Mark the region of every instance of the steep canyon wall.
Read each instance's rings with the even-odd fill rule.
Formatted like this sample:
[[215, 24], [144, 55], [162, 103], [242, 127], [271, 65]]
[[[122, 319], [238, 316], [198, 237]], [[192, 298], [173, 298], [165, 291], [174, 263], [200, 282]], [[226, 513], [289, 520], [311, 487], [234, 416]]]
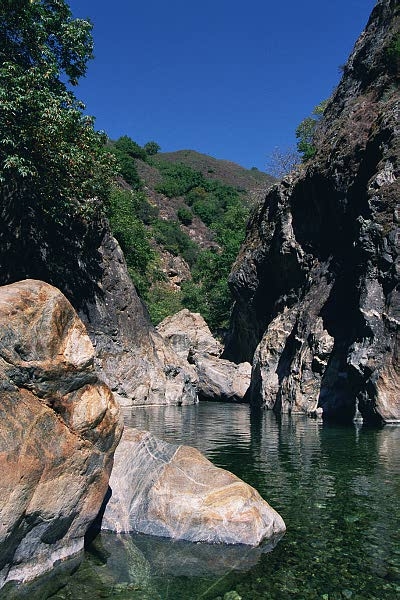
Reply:
[[399, 58], [394, 50], [399, 38], [399, 6], [395, 0], [379, 0], [344, 69], [342, 80], [330, 99], [315, 137], [316, 153], [314, 158], [300, 167], [271, 189], [250, 220], [246, 239], [230, 276], [235, 303], [230, 336], [224, 356], [235, 361], [253, 360], [252, 379], [249, 402], [285, 412], [322, 412], [325, 418], [350, 420], [358, 409], [366, 421], [399, 421], [400, 417], [399, 325], [400, 321], [399, 272], [400, 173], [399, 110]]

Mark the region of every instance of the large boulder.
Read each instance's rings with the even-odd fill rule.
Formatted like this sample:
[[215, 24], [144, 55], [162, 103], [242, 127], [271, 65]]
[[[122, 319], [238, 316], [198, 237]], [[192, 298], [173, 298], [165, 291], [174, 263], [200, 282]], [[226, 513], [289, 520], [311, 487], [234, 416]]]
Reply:
[[94, 350], [84, 326], [67, 300], [56, 288], [40, 281], [26, 280], [0, 288], [0, 498], [0, 587], [9, 582], [25, 582], [52, 568], [54, 564], [82, 551], [86, 531], [98, 513], [107, 490], [114, 452], [122, 431], [119, 409], [109, 388], [99, 380], [93, 368]]
[[220, 358], [223, 348], [219, 341], [214, 338], [204, 318], [198, 313], [192, 313], [186, 308], [173, 315], [167, 317], [157, 326], [157, 330], [181, 358], [194, 365], [197, 378], [197, 387], [199, 400], [243, 401], [250, 384], [251, 372], [251, 364], [247, 362], [239, 364]]
[[136, 429], [126, 428], [115, 456], [115, 463], [110, 481], [111, 497], [105, 509], [101, 527], [121, 533], [132, 531], [192, 541], [219, 542], [257, 546], [262, 540], [281, 535], [286, 529], [282, 519], [261, 497], [256, 490], [228, 471], [216, 467], [195, 448], [172, 444], [158, 439], [148, 432]]
[[244, 363], [236, 364], [230, 361], [214, 357], [209, 355], [195, 355], [194, 362], [198, 379], [198, 394], [200, 400], [207, 400], [239, 402], [243, 400], [250, 384], [252, 367], [250, 363]]
[[176, 314], [167, 317], [157, 326], [157, 330], [172, 346], [179, 355], [187, 361], [196, 354], [205, 354], [218, 357], [221, 355], [223, 349], [221, 344], [214, 338], [204, 318], [198, 313], [193, 313], [187, 309], [183, 309]]
[[399, 34], [400, 17], [396, 0], [379, 0], [344, 69], [342, 80], [329, 100], [314, 137], [315, 156], [274, 186], [253, 213], [245, 240], [230, 276], [230, 283], [235, 299], [230, 335], [224, 357], [234, 361], [253, 360], [252, 382], [248, 396], [251, 402], [283, 412], [323, 413], [324, 418], [350, 421], [359, 412], [366, 421], [400, 421], [400, 375], [399, 352], [400, 341], [399, 244], [400, 149], [399, 126], [399, 63], [393, 50]]

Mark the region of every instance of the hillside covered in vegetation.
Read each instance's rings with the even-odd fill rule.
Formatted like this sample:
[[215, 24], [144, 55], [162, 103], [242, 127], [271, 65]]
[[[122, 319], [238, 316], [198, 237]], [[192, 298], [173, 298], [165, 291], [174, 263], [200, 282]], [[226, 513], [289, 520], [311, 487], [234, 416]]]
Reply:
[[232, 162], [216, 159], [194, 151], [186, 150], [170, 153], [158, 153], [159, 145], [151, 141], [142, 148], [127, 135], [109, 143], [109, 147], [116, 157], [121, 176], [111, 195], [109, 215], [112, 230], [123, 249], [131, 276], [155, 323], [185, 307], [202, 314], [212, 329], [217, 330], [227, 326], [232, 303], [232, 298], [227, 283], [230, 269], [244, 239], [246, 224], [252, 207], [273, 181], [272, 177], [255, 169], [248, 170]]

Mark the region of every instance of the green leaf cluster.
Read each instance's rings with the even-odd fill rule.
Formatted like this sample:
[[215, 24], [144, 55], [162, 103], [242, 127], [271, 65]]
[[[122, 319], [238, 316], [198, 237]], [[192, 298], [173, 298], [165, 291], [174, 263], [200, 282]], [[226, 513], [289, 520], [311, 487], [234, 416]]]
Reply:
[[170, 198], [174, 197], [183, 196], [188, 193], [191, 189], [201, 185], [204, 179], [203, 175], [182, 163], [171, 163], [158, 161], [157, 165], [163, 177], [162, 181], [156, 186], [156, 190]]
[[124, 135], [114, 142], [109, 143], [110, 148], [117, 161], [119, 172], [126, 182], [135, 190], [140, 190], [143, 186], [136, 168], [135, 159], [146, 161], [148, 157], [146, 151], [142, 148], [133, 140], [128, 136]]
[[115, 174], [115, 160], [105, 149], [105, 135], [94, 130], [93, 119], [83, 114], [84, 106], [68, 88], [65, 80], [74, 86], [85, 72], [87, 60], [92, 56], [91, 22], [72, 18], [68, 5], [62, 0], [3, 0], [0, 6], [0, 130], [0, 182], [14, 203], [30, 205], [34, 202], [59, 221], [78, 216], [87, 219], [102, 213], [109, 194], [111, 182]]
[[153, 224], [152, 229], [155, 240], [166, 250], [177, 256], [182, 256], [191, 267], [196, 263], [199, 252], [199, 247], [180, 227], [178, 222], [174, 221], [169, 221], [161, 219], [157, 219]]
[[157, 142], [153, 141], [149, 141], [143, 147], [147, 155], [150, 156], [156, 155], [161, 149], [160, 145]]
[[248, 213], [246, 207], [238, 203], [229, 206], [219, 220], [212, 224], [221, 250], [205, 250], [199, 253], [196, 263], [192, 269], [193, 281], [184, 283], [182, 287], [182, 305], [193, 311], [201, 313], [206, 320], [212, 330], [225, 329], [228, 325], [233, 300], [228, 284], [228, 278], [233, 263], [244, 239]]
[[183, 308], [182, 301], [182, 292], [173, 290], [165, 283], [156, 283], [150, 290], [147, 297], [146, 302], [151, 320], [156, 325], [168, 316], [177, 313]]
[[177, 214], [178, 218], [181, 223], [185, 225], [189, 225], [192, 223], [193, 219], [193, 214], [191, 210], [186, 206], [182, 206], [178, 209]]
[[328, 102], [326, 99], [314, 108], [311, 116], [305, 118], [298, 126], [296, 130], [297, 146], [298, 151], [302, 156], [303, 162], [306, 162], [315, 156], [316, 152], [315, 138], [318, 124], [322, 118]]

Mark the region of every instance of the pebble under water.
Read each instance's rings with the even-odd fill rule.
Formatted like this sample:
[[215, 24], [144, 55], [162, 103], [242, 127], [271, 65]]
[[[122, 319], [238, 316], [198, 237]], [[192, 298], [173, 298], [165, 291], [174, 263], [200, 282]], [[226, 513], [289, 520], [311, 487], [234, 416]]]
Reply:
[[230, 405], [218, 403], [202, 403], [198, 406], [137, 408], [125, 414], [127, 424], [146, 429], [166, 440], [195, 446], [217, 465], [228, 469], [256, 488], [286, 521], [287, 532], [274, 548], [248, 548], [178, 542], [143, 535], [121, 536], [103, 533], [94, 542], [81, 565], [58, 592], [39, 596], [56, 600], [96, 600], [101, 598], [127, 600], [232, 600], [285, 599], [310, 600], [382, 600], [400, 598], [400, 427], [387, 425], [381, 428], [329, 425], [301, 416], [276, 416], [268, 411], [253, 412], [247, 405]]

